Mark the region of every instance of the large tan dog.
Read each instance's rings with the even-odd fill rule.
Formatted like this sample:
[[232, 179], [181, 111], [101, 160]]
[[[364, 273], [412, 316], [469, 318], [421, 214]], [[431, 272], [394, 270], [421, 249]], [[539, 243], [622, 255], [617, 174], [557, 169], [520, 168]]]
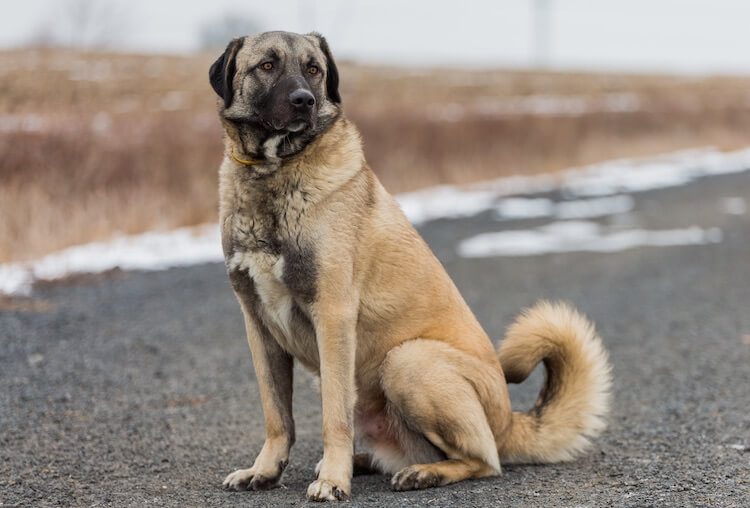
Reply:
[[[605, 351], [590, 322], [566, 305], [541, 303], [519, 317], [497, 352], [447, 274], [365, 162], [359, 132], [342, 114], [337, 70], [325, 40], [320, 36], [273, 32], [233, 40], [210, 70], [210, 82], [220, 98], [219, 113], [225, 132], [225, 157], [220, 170], [220, 217], [227, 270], [243, 312], [265, 418], [266, 440], [252, 467], [232, 472], [223, 483], [229, 488], [260, 490], [278, 485], [295, 438], [292, 410], [292, 375], [294, 359], [321, 376], [324, 454], [306, 494], [311, 500], [337, 500], [349, 497], [353, 470], [388, 472], [395, 490], [422, 489], [501, 473], [501, 462], [549, 462], [569, 460], [578, 455], [605, 426], [611, 375]], [[528, 413], [512, 412], [506, 382], [521, 382], [543, 360], [548, 376], [536, 406]], [[355, 440], [362, 453], [354, 454]]]

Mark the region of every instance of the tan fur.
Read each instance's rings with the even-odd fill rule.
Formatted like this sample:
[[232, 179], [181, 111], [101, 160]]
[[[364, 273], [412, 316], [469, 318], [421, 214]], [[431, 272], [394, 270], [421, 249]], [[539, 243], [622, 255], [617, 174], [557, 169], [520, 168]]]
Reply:
[[[253, 467], [230, 474], [224, 484], [233, 488], [268, 488], [278, 482], [294, 441], [294, 426], [291, 414], [291, 358], [321, 376], [324, 456], [317, 469], [318, 477], [307, 490], [310, 500], [340, 500], [350, 495], [355, 440], [370, 456], [357, 455], [357, 464], [393, 474], [392, 485], [397, 490], [431, 487], [500, 473], [501, 460], [542, 462], [573, 459], [602, 428], [608, 400], [609, 369], [604, 351], [589, 322], [566, 306], [543, 304], [527, 312], [510, 330], [498, 354], [442, 266], [365, 163], [358, 131], [342, 114], [300, 153], [285, 160], [270, 159], [266, 166], [247, 168], [228, 155], [242, 148], [228, 131], [225, 158], [220, 170], [220, 216], [228, 271], [244, 314], [265, 417], [267, 439]], [[503, 369], [512, 382], [524, 379], [539, 361], [545, 361], [550, 377], [544, 402], [531, 414], [512, 413]]]
[[507, 462], [527, 462], [544, 463], [566, 461], [576, 458], [591, 445], [590, 439], [601, 433], [606, 426], [605, 417], [608, 413], [611, 374], [606, 352], [591, 323], [567, 304], [542, 302], [527, 311], [510, 327], [498, 353], [507, 380], [516, 383], [525, 380], [539, 362], [543, 360], [548, 371], [545, 385], [534, 409], [528, 413], [513, 413], [511, 430], [500, 446], [501, 459]]

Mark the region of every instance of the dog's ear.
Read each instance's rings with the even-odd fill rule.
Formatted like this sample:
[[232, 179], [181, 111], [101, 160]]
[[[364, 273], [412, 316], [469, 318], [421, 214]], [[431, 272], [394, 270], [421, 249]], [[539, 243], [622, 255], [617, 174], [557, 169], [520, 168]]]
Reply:
[[325, 56], [326, 60], [327, 75], [326, 76], [326, 89], [329, 99], [333, 102], [339, 104], [341, 103], [341, 97], [339, 93], [339, 77], [338, 70], [326, 40], [322, 35], [316, 32], [309, 34], [317, 39], [320, 47]]
[[225, 108], [229, 108], [233, 99], [233, 81], [236, 71], [236, 56], [243, 44], [244, 38], [236, 38], [231, 41], [224, 52], [211, 66], [209, 70], [209, 80], [212, 87], [217, 94], [224, 100]]

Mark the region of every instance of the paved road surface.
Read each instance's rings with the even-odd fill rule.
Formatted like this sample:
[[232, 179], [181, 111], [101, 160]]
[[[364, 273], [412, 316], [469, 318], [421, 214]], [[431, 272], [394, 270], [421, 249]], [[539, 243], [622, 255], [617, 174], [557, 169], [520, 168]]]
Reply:
[[[566, 465], [508, 466], [501, 477], [419, 492], [393, 493], [385, 476], [356, 477], [352, 505], [411, 506], [750, 506], [750, 214], [728, 215], [721, 210], [722, 197], [750, 195], [750, 172], [702, 181], [683, 187], [637, 194], [634, 216], [641, 226], [656, 229], [694, 225], [722, 228], [723, 242], [704, 246], [642, 248], [611, 254], [573, 253], [520, 258], [460, 259], [455, 253], [456, 242], [478, 232], [542, 225], [540, 220], [496, 222], [487, 214], [469, 219], [433, 222], [421, 228], [491, 335], [498, 338], [517, 311], [541, 297], [570, 299], [597, 322], [614, 364], [615, 394], [610, 427], [587, 457]], [[221, 481], [233, 468], [249, 466], [262, 441], [261, 413], [240, 314], [219, 264], [153, 273], [135, 273], [40, 288], [35, 308], [0, 312], [0, 503], [6, 505], [277, 506], [301, 504], [321, 452], [319, 398], [309, 375], [297, 371], [295, 404], [298, 439], [282, 488], [264, 493], [222, 491]], [[516, 409], [530, 406], [542, 380], [538, 372], [533, 379], [511, 391]]]

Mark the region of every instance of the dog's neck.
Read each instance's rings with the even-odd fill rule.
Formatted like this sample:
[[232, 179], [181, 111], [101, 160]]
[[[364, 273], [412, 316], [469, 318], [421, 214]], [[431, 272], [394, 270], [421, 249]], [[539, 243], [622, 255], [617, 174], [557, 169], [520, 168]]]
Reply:
[[360, 136], [353, 124], [342, 114], [331, 122], [327, 129], [309, 142], [301, 152], [289, 157], [271, 157], [249, 153], [229, 135], [225, 139], [225, 167], [248, 185], [258, 185], [267, 180], [283, 180], [291, 178], [305, 185], [314, 186], [318, 189], [334, 189], [342, 185], [361, 169], [365, 163]]
[[298, 134], [283, 131], [275, 132], [270, 132], [256, 125], [248, 123], [237, 123], [227, 120], [222, 121], [225, 131], [225, 154], [227, 158], [259, 177], [273, 173], [289, 162], [304, 156], [314, 145], [327, 135], [331, 128], [343, 115], [339, 107], [331, 107], [319, 116], [317, 124], [313, 127]]
[[248, 175], [259, 178], [277, 171], [284, 161], [278, 155], [278, 146], [283, 137], [282, 133], [277, 134], [267, 133], [255, 126], [247, 124], [237, 124], [227, 121], [222, 121], [225, 131], [225, 159], [240, 168], [244, 168]]

